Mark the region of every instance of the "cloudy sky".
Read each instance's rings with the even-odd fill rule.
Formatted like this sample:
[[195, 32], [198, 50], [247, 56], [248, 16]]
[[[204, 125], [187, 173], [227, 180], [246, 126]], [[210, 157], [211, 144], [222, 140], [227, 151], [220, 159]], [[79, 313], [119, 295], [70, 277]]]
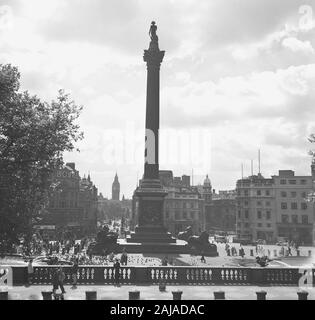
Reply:
[[149, 46], [148, 28], [152, 19], [157, 22], [160, 48], [166, 51], [161, 70], [161, 169], [173, 169], [175, 175], [190, 174], [194, 167], [194, 183], [199, 183], [208, 172], [214, 188], [218, 190], [234, 188], [236, 180], [241, 176], [241, 163], [244, 163], [244, 175], [250, 174], [250, 160], [254, 158], [254, 172], [257, 173], [257, 149], [261, 149], [261, 170], [264, 176], [276, 174], [279, 169], [293, 169], [299, 174], [310, 174], [308, 150], [312, 147], [306, 137], [315, 130], [314, 106], [315, 98], [315, 21], [315, 3], [310, 0], [80, 0], [0, 0], [0, 63], [11, 63], [19, 67], [22, 77], [22, 88], [48, 101], [56, 97], [58, 89], [63, 88], [71, 94], [76, 103], [85, 106], [80, 121], [86, 137], [79, 145], [81, 153], [65, 154], [65, 161], [75, 161], [81, 174], [89, 172], [100, 191], [106, 196], [110, 196], [111, 184], [117, 170], [120, 180], [122, 193], [129, 197], [143, 172], [143, 146], [146, 76], [146, 69], [143, 59], [143, 50]]

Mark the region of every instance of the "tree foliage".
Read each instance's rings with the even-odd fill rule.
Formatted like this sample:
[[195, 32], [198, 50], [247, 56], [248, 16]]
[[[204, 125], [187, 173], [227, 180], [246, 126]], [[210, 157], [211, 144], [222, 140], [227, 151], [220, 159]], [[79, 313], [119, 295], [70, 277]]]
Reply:
[[16, 238], [19, 234], [28, 232], [39, 211], [43, 206], [53, 186], [52, 173], [63, 164], [63, 152], [73, 150], [77, 141], [83, 138], [83, 134], [76, 122], [80, 114], [82, 107], [76, 105], [64, 91], [60, 90], [57, 98], [50, 103], [44, 102], [38, 97], [27, 92], [20, 92], [20, 74], [17, 68], [10, 65], [0, 65], [0, 201], [0, 238]]
[[[315, 134], [311, 134], [309, 138], [308, 137], [309, 142], [314, 143], [315, 143]], [[312, 157], [314, 163], [315, 161], [315, 150], [310, 150], [309, 153]]]

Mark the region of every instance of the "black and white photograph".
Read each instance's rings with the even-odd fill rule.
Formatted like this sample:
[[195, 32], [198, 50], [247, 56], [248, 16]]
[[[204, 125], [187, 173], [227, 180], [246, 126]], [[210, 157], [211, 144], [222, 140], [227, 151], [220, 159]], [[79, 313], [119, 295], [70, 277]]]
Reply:
[[[153, 316], [196, 315], [206, 318], [210, 315], [206, 309], [217, 300], [315, 300], [315, 71], [315, 0], [0, 0], [0, 300], [24, 301], [59, 300], [54, 307], [67, 305], [66, 300], [99, 300], [106, 304], [105, 316], [116, 318], [127, 316], [140, 318]], [[148, 301], [157, 302], [150, 310], [145, 306]]]

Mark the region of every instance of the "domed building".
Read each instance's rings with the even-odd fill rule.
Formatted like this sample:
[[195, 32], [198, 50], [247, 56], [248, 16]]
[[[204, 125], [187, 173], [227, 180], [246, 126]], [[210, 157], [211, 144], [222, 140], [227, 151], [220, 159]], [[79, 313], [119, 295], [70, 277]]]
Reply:
[[205, 203], [207, 203], [211, 202], [212, 198], [212, 187], [211, 182], [207, 174], [203, 184], [202, 191], [203, 197], [205, 201]]

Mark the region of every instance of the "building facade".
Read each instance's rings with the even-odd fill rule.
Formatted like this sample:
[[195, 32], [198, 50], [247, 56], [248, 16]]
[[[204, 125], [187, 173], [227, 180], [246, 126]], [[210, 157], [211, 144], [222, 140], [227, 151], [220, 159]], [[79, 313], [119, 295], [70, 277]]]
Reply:
[[97, 190], [90, 178], [91, 177], [81, 179], [79, 173], [76, 169], [74, 163], [68, 163], [64, 166], [55, 172], [53, 176], [55, 183], [55, 188], [49, 196], [49, 200], [47, 205], [42, 212], [41, 221], [35, 224], [34, 228], [43, 232], [48, 231], [52, 234], [68, 233], [78, 236], [95, 232], [97, 224]]
[[276, 229], [275, 198], [275, 192], [273, 182], [273, 180], [264, 178], [261, 174], [257, 174], [237, 181], [236, 190], [236, 232], [238, 237], [253, 240], [262, 239], [268, 242], [274, 242], [277, 236]]
[[276, 212], [277, 233], [278, 237], [283, 237], [292, 240], [301, 244], [312, 244], [313, 240], [313, 228], [314, 218], [313, 203], [307, 201], [308, 194], [312, 192], [313, 185], [312, 176], [295, 176], [294, 171], [288, 170], [280, 170], [278, 175], [273, 177], [275, 192], [275, 196], [277, 200], [275, 208]]
[[313, 203], [307, 202], [307, 196], [312, 190], [312, 176], [296, 176], [293, 170], [279, 170], [279, 174], [267, 179], [260, 174], [246, 178], [237, 181], [236, 190], [237, 194], [236, 199], [236, 222], [237, 234], [239, 238], [246, 238], [254, 241], [259, 239], [263, 239], [270, 243], [276, 242], [281, 238], [301, 244], [307, 244], [309, 245], [313, 243], [313, 229], [314, 217]]
[[206, 207], [206, 230], [212, 233], [216, 233], [217, 231], [231, 234], [236, 232], [236, 195], [235, 190], [218, 191], [220, 192], [218, 194], [213, 191], [212, 196], [212, 200], [209, 206]]

